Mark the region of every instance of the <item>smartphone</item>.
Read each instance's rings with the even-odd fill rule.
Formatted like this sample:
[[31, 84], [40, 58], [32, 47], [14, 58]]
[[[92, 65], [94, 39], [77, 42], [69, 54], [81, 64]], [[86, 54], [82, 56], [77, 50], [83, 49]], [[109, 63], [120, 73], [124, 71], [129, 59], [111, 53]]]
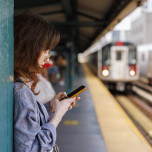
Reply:
[[67, 98], [72, 98], [78, 95], [85, 90], [86, 90], [86, 87], [82, 85], [82, 86], [79, 87], [67, 95], [69, 97]]

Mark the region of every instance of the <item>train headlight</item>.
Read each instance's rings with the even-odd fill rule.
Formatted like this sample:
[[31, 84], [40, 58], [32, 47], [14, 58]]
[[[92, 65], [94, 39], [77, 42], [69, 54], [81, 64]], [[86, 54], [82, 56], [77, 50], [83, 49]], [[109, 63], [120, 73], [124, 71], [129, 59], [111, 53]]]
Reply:
[[129, 65], [129, 74], [131, 77], [136, 75], [136, 65]]
[[109, 75], [109, 70], [105, 69], [102, 71], [102, 75], [106, 77]]
[[129, 71], [130, 76], [135, 76], [135, 74], [136, 74], [134, 70], [130, 70], [130, 73]]

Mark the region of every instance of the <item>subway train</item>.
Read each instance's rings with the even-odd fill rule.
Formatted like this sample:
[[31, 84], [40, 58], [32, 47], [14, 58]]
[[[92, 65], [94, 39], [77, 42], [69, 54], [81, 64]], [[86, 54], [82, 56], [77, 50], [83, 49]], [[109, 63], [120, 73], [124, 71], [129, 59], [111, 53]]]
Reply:
[[151, 44], [147, 44], [141, 45], [137, 47], [139, 58], [140, 75], [140, 79], [145, 82], [152, 86], [152, 42]]
[[88, 65], [92, 70], [104, 83], [107, 87], [107, 88], [112, 90], [123, 91], [130, 90], [131, 88], [131, 82], [139, 79], [139, 68], [137, 58], [137, 50], [135, 45], [129, 42], [125, 42], [119, 41], [116, 42], [112, 42], [105, 45], [98, 50], [91, 51], [89, 54], [89, 52], [85, 53], [84, 51], [84, 56]]

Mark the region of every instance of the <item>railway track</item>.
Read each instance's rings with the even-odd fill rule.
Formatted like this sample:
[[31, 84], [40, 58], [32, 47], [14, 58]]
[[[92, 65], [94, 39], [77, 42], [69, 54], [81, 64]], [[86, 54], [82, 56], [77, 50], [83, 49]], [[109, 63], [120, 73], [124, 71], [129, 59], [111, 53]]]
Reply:
[[130, 94], [125, 95], [121, 94], [114, 94], [115, 97], [118, 102], [135, 124], [145, 137], [152, 147], [152, 87], [149, 86], [141, 82], [134, 82], [132, 88], [132, 93]]

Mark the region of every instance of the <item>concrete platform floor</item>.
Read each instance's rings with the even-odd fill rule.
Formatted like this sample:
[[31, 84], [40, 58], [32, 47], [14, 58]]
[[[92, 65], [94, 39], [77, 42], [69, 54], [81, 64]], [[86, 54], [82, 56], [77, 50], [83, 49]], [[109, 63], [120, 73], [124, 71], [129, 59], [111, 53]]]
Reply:
[[[91, 73], [89, 68], [85, 65], [80, 65], [78, 72], [78, 77], [77, 81], [74, 85], [74, 89], [81, 85], [85, 85], [88, 89], [80, 95], [81, 99], [77, 103], [75, 107], [66, 114], [57, 129], [57, 143], [59, 146], [61, 152], [152, 152], [152, 148], [148, 143], [143, 136], [132, 122], [121, 108], [115, 99], [108, 90], [98, 78]], [[58, 83], [54, 87], [56, 92], [61, 91], [65, 91], [65, 86], [60, 87]]]
[[[89, 90], [88, 85], [86, 81], [83, 69], [81, 65], [80, 66], [78, 70], [78, 76], [77, 81], [74, 85], [73, 89], [74, 89], [81, 85], [84, 85], [88, 88], [81, 94], [80, 95], [81, 99], [77, 102], [76, 106], [71, 109], [73, 110], [68, 111], [59, 125], [57, 129], [57, 143], [59, 146], [61, 152], [107, 152], [103, 137], [101, 132], [99, 126], [94, 108], [93, 102]], [[57, 92], [62, 91], [66, 91], [64, 90], [64, 86], [59, 86], [58, 82], [54, 87], [56, 91]]]

